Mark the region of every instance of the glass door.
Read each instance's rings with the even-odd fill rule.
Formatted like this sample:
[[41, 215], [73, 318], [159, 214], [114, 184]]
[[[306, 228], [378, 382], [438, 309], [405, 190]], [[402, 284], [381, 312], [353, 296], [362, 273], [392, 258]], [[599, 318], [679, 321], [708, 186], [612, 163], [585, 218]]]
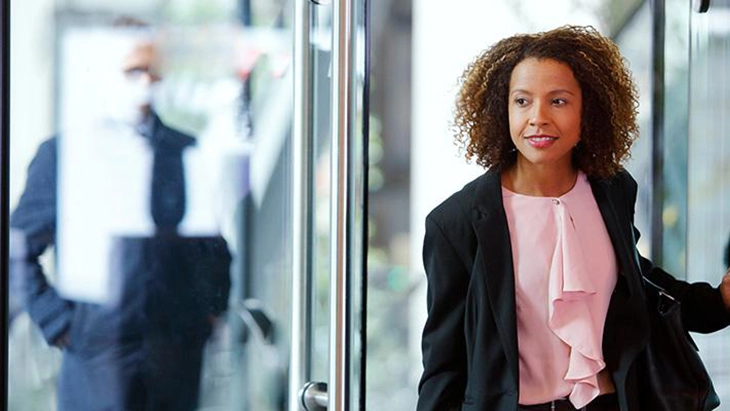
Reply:
[[308, 410], [330, 409], [337, 410], [364, 409], [364, 350], [365, 274], [366, 152], [367, 120], [366, 2], [331, 2], [300, 0], [298, 4], [298, 60], [302, 66], [295, 81], [295, 92], [304, 97], [294, 99], [305, 104], [296, 107], [294, 125], [294, 163], [301, 167], [300, 177], [312, 173], [310, 178], [301, 178], [295, 192], [297, 215], [303, 219], [295, 224], [295, 242], [301, 242], [294, 254], [295, 278], [302, 286], [296, 287], [293, 300], [303, 302], [293, 306], [306, 309], [293, 315], [295, 330], [302, 330], [299, 349], [294, 351], [293, 360], [290, 387], [300, 393], [300, 404], [289, 404], [292, 411], [301, 406]]
[[7, 343], [7, 400], [9, 410], [268, 410], [363, 409], [364, 345], [363, 341], [366, 149], [366, 1], [256, 0], [177, 1], [44, 0], [11, 4], [9, 48], [9, 88], [3, 87], [4, 126], [2, 156], [9, 146], [8, 189], [3, 192], [3, 245], [9, 245], [6, 296], [9, 300]]
[[[721, 281], [722, 276], [730, 267], [730, 194], [730, 145], [725, 137], [730, 130], [730, 125], [725, 118], [730, 108], [730, 77], [728, 70], [730, 63], [730, 0], [694, 1], [691, 10], [687, 10], [689, 30], [688, 76], [688, 124], [687, 151], [676, 154], [685, 155], [687, 216], [686, 261], [688, 281], [704, 281], [716, 287]], [[720, 332], [705, 335], [697, 334], [693, 335], [721, 400], [725, 405], [730, 401], [730, 374], [726, 366], [730, 361], [730, 332], [726, 329]]]

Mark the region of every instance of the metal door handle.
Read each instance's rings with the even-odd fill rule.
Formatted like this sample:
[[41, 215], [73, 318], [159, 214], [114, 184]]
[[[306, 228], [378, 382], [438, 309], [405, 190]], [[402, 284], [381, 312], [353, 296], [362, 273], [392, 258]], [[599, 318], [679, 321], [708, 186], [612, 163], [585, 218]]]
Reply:
[[328, 407], [329, 398], [327, 390], [327, 384], [323, 382], [307, 382], [300, 391], [299, 395], [302, 408], [306, 411], [326, 411]]

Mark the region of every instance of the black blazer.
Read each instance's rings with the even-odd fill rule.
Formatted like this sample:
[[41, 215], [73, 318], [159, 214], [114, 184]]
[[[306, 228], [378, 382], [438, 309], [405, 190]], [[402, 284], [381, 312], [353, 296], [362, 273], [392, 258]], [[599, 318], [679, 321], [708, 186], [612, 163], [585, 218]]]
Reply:
[[[427, 217], [423, 255], [428, 283], [428, 318], [424, 328], [422, 342], [424, 371], [419, 386], [418, 411], [468, 410], [513, 411], [518, 407], [519, 375], [514, 276], [509, 231], [502, 200], [500, 172], [488, 171], [438, 206]], [[604, 358], [617, 390], [621, 411], [640, 410], [639, 384], [633, 366], [648, 338], [648, 320], [641, 278], [642, 273], [666, 289], [683, 303], [682, 309], [687, 329], [699, 332], [712, 332], [730, 324], [730, 313], [725, 309], [719, 290], [705, 283], [690, 284], [675, 279], [637, 254], [636, 243], [639, 235], [633, 224], [637, 184], [625, 170], [610, 179], [590, 179], [592, 190], [613, 245], [619, 266], [619, 277], [609, 305], [603, 337]]]

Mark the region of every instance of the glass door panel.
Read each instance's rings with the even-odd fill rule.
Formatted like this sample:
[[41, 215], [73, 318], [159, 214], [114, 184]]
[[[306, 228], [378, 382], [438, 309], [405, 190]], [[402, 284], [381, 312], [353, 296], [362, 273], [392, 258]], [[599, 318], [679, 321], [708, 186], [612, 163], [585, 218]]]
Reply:
[[[726, 115], [730, 109], [730, 79], [727, 68], [730, 64], [730, 32], [728, 24], [730, 11], [730, 0], [696, 2], [689, 18], [690, 33], [689, 56], [689, 130], [687, 162], [687, 277], [689, 281], [705, 281], [717, 287], [723, 275], [730, 265], [730, 209], [727, 205], [730, 200], [730, 175], [727, 168], [730, 163], [730, 145], [725, 137], [730, 130]], [[730, 402], [730, 375], [725, 365], [730, 359], [727, 348], [730, 344], [730, 331], [725, 331], [704, 335], [695, 335], [702, 356], [723, 404]]]
[[[355, 409], [360, 402], [359, 379], [349, 375], [361, 372], [361, 329], [364, 242], [364, 134], [358, 123], [365, 110], [365, 1], [345, 2], [347, 13], [336, 16], [344, 5], [321, 2], [249, 0], [134, 2], [44, 0], [13, 4], [11, 20], [11, 83], [9, 192], [11, 257], [9, 261], [8, 402], [10, 410], [159, 409], [190, 410], [300, 410], [299, 388], [308, 381], [330, 382], [332, 375], [340, 375], [340, 409]], [[333, 115], [333, 83], [349, 90], [347, 102]], [[339, 356], [345, 375], [332, 373], [332, 352]], [[348, 59], [344, 70], [333, 76], [338, 58]], [[308, 23], [304, 38], [295, 32], [304, 19]], [[295, 91], [305, 77], [310, 92]], [[343, 150], [334, 162], [333, 141]], [[338, 323], [329, 318], [334, 312], [344, 313]], [[335, 349], [334, 335], [346, 336]], [[333, 44], [350, 51], [334, 53]], [[340, 133], [332, 132], [339, 120]]]
[[194, 2], [129, 2], [124, 5], [101, 0], [80, 2], [49, 1], [13, 4], [11, 61], [12, 92], [11, 169], [12, 242], [15, 246], [10, 299], [24, 303], [10, 321], [9, 405], [11, 409], [233, 409], [279, 410], [285, 404], [290, 315], [291, 173], [289, 143], [291, 108], [291, 14], [288, 2], [240, 1]]
[[364, 358], [364, 339], [363, 322], [364, 308], [365, 203], [366, 157], [365, 153], [367, 129], [363, 127], [363, 118], [367, 118], [366, 29], [367, 3], [363, 1], [341, 2], [302, 2], [303, 24], [308, 25], [309, 51], [309, 76], [300, 84], [311, 96], [311, 109], [302, 111], [310, 123], [305, 127], [311, 139], [311, 150], [304, 164], [312, 172], [311, 203], [303, 205], [311, 209], [311, 261], [306, 264], [312, 271], [301, 273], [312, 285], [311, 293], [300, 298], [311, 300], [310, 315], [305, 318], [312, 324], [311, 333], [303, 337], [310, 345], [303, 350], [309, 357], [311, 366], [296, 376], [301, 382], [292, 381], [291, 386], [303, 385], [303, 401], [311, 406], [306, 409], [321, 409], [325, 402], [331, 410], [364, 409], [364, 397], [361, 386]]

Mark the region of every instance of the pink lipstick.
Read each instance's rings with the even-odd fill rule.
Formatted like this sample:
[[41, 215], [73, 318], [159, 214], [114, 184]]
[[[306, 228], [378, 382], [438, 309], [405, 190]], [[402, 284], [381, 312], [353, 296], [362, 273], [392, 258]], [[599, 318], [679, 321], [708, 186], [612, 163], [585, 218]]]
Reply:
[[546, 135], [534, 135], [526, 137], [528, 142], [531, 146], [535, 148], [542, 149], [546, 148], [552, 145], [557, 139], [557, 137], [550, 136]]

